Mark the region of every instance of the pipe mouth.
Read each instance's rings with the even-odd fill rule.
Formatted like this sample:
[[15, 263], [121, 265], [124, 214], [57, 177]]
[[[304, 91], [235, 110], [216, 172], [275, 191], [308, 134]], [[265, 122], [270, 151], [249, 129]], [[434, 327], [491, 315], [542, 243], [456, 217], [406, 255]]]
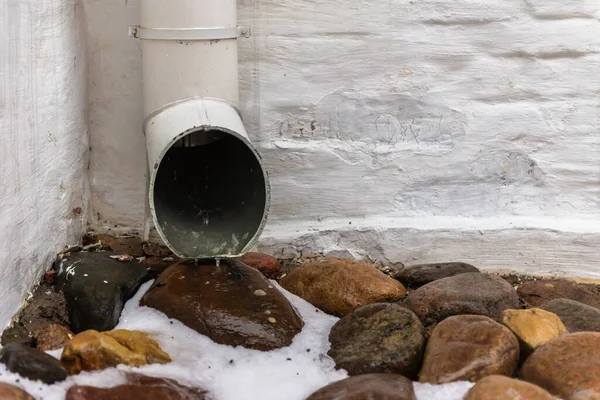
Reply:
[[236, 257], [243, 254], [257, 239], [266, 221], [270, 192], [267, 175], [261, 164], [259, 155], [247, 139], [237, 133], [221, 127], [210, 126], [193, 128], [177, 136], [156, 164], [151, 180], [150, 193], [150, 205], [156, 229], [167, 245], [180, 257], [189, 258]]

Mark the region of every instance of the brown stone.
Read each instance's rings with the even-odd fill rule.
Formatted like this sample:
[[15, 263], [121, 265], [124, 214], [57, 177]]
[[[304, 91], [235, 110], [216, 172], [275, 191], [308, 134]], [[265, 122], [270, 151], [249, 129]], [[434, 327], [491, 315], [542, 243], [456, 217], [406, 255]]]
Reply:
[[595, 400], [600, 399], [600, 333], [594, 332], [580, 332], [563, 336], [539, 347], [526, 361], [521, 369], [520, 377], [545, 389], [564, 400]]
[[519, 286], [517, 290], [518, 295], [531, 307], [537, 307], [551, 300], [563, 298], [574, 300], [600, 309], [600, 296], [592, 291], [585, 285], [562, 279], [547, 279], [527, 282]]
[[331, 345], [328, 355], [334, 359], [337, 368], [345, 369], [350, 375], [357, 375], [369, 373], [396, 373], [411, 378], [416, 378], [421, 364], [426, 341], [426, 333], [424, 328], [416, 315], [409, 310], [396, 304], [386, 303], [373, 303], [359, 308], [343, 317], [332, 327], [329, 337]]
[[205, 400], [206, 391], [199, 389], [184, 386], [173, 380], [164, 378], [157, 378], [134, 374], [127, 374], [127, 384], [125, 384], [110, 388], [99, 388], [88, 386], [73, 386], [67, 391], [66, 400], [127, 400], [138, 399], [183, 400]]
[[274, 257], [270, 255], [262, 253], [252, 252], [248, 252], [239, 260], [243, 263], [253, 268], [257, 269], [265, 275], [269, 279], [274, 279], [279, 276], [281, 267], [279, 261]]
[[458, 262], [452, 262], [448, 263], [421, 264], [407, 267], [398, 272], [394, 277], [404, 284], [411, 287], [417, 287], [440, 279], [465, 273], [480, 272], [477, 268], [469, 264]]
[[8, 384], [4, 383], [0, 383], [0, 400], [34, 400], [34, 398], [21, 388]]
[[92, 330], [88, 330], [77, 335], [66, 344], [62, 353], [61, 362], [66, 367], [70, 374], [77, 374], [84, 371], [100, 370], [122, 364], [137, 367], [148, 364], [157, 363], [163, 364], [171, 361], [169, 355], [163, 352], [158, 343], [147, 336], [144, 332], [123, 330], [108, 331], [102, 333]]
[[46, 351], [62, 348], [68, 341], [74, 337], [73, 333], [67, 328], [57, 324], [50, 324], [37, 329], [34, 333], [34, 337], [36, 342], [36, 346], [39, 350]]
[[502, 323], [510, 329], [515, 335], [521, 344], [521, 348], [528, 354], [544, 343], [569, 333], [566, 329], [558, 316], [554, 314], [537, 308], [522, 310], [504, 310]]
[[220, 266], [205, 263], [197, 265], [193, 262], [184, 262], [171, 266], [160, 275], [142, 299], [141, 304], [157, 309], [171, 318], [177, 319], [192, 329], [211, 338], [215, 343], [261, 350], [268, 350], [288, 346], [303, 327], [303, 323], [296, 311], [279, 290], [272, 285], [259, 271], [235, 260], [221, 260]]
[[105, 234], [99, 234], [94, 237], [101, 243], [103, 248], [107, 248], [119, 254], [126, 254], [135, 257], [140, 257], [144, 256], [141, 238], [137, 236], [126, 236], [116, 237]]
[[476, 381], [490, 375], [501, 375], [512, 376], [519, 359], [519, 345], [518, 341], [512, 332], [504, 326], [487, 317], [478, 315], [461, 315], [448, 318], [438, 324], [433, 331], [426, 348], [423, 364], [419, 377], [419, 382], [437, 384], [465, 380]]
[[556, 299], [542, 304], [540, 308], [558, 315], [568, 331], [572, 333], [587, 331], [590, 332], [600, 332], [600, 309], [573, 300], [565, 299]]
[[413, 384], [410, 380], [400, 375], [394, 374], [380, 374], [376, 373], [356, 376], [334, 382], [320, 389], [307, 398], [307, 400], [416, 400]]
[[477, 382], [469, 391], [464, 398], [464, 400], [492, 400], [496, 399], [501, 400], [551, 400], [555, 399], [552, 395], [543, 389], [530, 383], [514, 379], [499, 375], [492, 375], [484, 378]]
[[318, 308], [330, 314], [341, 316], [346, 315], [361, 306], [372, 303], [383, 302], [401, 298], [405, 293], [405, 288], [397, 281], [391, 278], [367, 263], [350, 260], [334, 258], [327, 258], [309, 263], [295, 269], [281, 279], [280, 284], [287, 290], [306, 300]]
[[513, 287], [501, 278], [483, 273], [465, 273], [454, 276], [437, 280], [421, 287], [408, 295], [404, 303], [409, 308], [416, 313], [425, 325], [435, 324], [449, 316], [467, 314], [484, 315], [500, 321], [504, 310], [519, 308], [519, 299]]
[[55, 270], [48, 270], [50, 271], [46, 271], [44, 275], [44, 282], [49, 285], [53, 284], [55, 280], [56, 272]]

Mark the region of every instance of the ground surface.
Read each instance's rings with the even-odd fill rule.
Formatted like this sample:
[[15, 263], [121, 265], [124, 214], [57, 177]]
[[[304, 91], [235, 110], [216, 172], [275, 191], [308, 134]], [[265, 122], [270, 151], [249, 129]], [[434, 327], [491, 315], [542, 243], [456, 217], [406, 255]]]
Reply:
[[[334, 370], [334, 363], [326, 354], [329, 347], [328, 336], [330, 328], [338, 319], [318, 310], [307, 302], [277, 286], [297, 309], [304, 319], [305, 327], [289, 347], [267, 352], [263, 352], [215, 344], [206, 337], [188, 328], [178, 321], [170, 319], [156, 310], [139, 306], [139, 300], [152, 284], [148, 281], [127, 304], [116, 329], [134, 329], [146, 331], [159, 341], [161, 346], [173, 359], [173, 363], [162, 365], [150, 365], [134, 369], [147, 375], [172, 378], [185, 385], [207, 388], [215, 400], [303, 400], [314, 391], [330, 382], [347, 377], [346, 372]], [[45, 385], [25, 379], [8, 371], [0, 363], [0, 381], [22, 386], [37, 399], [52, 400], [63, 400], [67, 389], [74, 384], [110, 387], [124, 383], [122, 372], [135, 370], [125, 366], [90, 373], [86, 372], [70, 377], [65, 381], [54, 385]], [[460, 400], [472, 385], [466, 381], [436, 386], [416, 383], [415, 388], [418, 400]], [[48, 352], [60, 358], [61, 350]]]

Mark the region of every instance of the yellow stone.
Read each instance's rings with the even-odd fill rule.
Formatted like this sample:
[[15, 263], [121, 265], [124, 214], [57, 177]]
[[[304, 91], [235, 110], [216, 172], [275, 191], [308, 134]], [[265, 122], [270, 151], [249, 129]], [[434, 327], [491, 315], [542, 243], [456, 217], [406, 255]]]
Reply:
[[162, 351], [158, 343], [147, 336], [144, 332], [123, 330], [109, 331], [101, 333], [94, 330], [89, 330], [78, 334], [65, 345], [61, 357], [61, 362], [70, 374], [77, 374], [83, 371], [101, 370], [123, 364], [135, 367], [155, 363], [167, 363], [172, 361], [169, 355]]
[[537, 308], [521, 310], [504, 310], [502, 323], [512, 331], [526, 350], [531, 351], [548, 342], [561, 336], [568, 334], [568, 332], [561, 320], [556, 314]]

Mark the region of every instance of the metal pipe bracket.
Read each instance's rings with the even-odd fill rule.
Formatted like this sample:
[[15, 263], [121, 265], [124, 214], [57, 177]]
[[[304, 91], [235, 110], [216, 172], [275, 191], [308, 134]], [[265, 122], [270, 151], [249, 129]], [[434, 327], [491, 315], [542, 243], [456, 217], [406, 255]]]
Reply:
[[251, 36], [251, 28], [246, 26], [230, 27], [192, 28], [179, 29], [163, 28], [146, 28], [139, 26], [129, 26], [128, 36], [143, 40], [163, 40], [186, 41], [199, 41], [229, 39], [236, 39], [240, 37], [247, 38]]

